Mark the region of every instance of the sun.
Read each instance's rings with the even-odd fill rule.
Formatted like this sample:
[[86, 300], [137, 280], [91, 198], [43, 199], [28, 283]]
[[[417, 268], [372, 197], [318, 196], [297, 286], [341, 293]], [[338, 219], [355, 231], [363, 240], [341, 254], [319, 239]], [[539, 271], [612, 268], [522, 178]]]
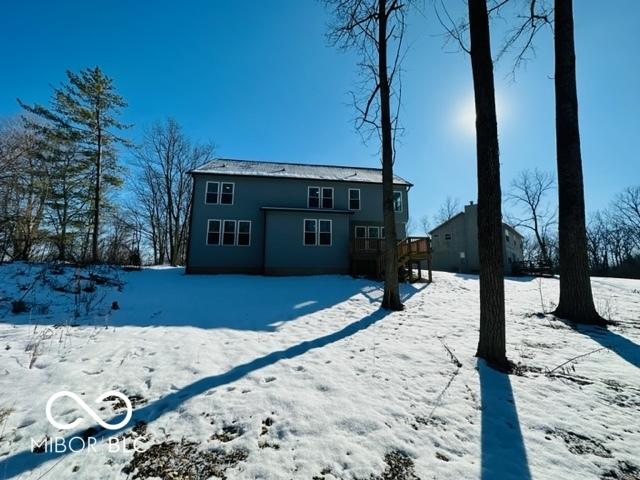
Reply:
[[[459, 102], [454, 110], [455, 130], [469, 136], [475, 136], [476, 131], [475, 123], [476, 117], [474, 96], [471, 96]], [[507, 109], [504, 95], [496, 93], [496, 112], [498, 120], [498, 125], [500, 129], [503, 125], [504, 120], [505, 121]]]

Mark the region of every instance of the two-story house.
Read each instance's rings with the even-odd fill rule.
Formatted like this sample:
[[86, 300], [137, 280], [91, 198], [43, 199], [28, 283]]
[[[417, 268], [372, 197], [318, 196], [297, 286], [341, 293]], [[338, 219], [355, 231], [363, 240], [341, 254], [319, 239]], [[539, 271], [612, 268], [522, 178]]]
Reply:
[[[192, 171], [194, 183], [186, 273], [259, 273], [280, 275], [295, 274], [350, 273], [350, 246], [353, 239], [384, 239], [382, 204], [382, 169], [323, 165], [311, 165], [223, 159], [215, 159]], [[412, 184], [397, 176], [394, 179], [394, 204], [398, 240], [405, 238], [408, 215], [408, 192]]]
[[[431, 230], [432, 244], [432, 265], [434, 269], [439, 270], [459, 272], [479, 272], [480, 266], [478, 240], [477, 211], [477, 205], [472, 202], [464, 207], [464, 211], [459, 213], [440, 225]], [[523, 246], [524, 238], [515, 228], [503, 222], [503, 266], [505, 274], [511, 274], [513, 270], [513, 264], [523, 260]]]

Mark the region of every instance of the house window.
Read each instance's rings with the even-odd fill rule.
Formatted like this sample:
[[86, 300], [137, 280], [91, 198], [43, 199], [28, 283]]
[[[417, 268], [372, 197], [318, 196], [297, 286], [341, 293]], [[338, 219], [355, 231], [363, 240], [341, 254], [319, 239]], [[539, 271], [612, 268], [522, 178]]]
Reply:
[[348, 190], [349, 198], [349, 210], [360, 210], [360, 189], [350, 189]]
[[251, 221], [239, 220], [237, 226], [237, 246], [249, 246], [251, 238]]
[[372, 226], [368, 227], [368, 238], [379, 238], [379, 227], [375, 226]]
[[393, 194], [393, 204], [394, 212], [402, 212], [402, 192], [400, 191], [394, 191]]
[[452, 238], [452, 234], [448, 233], [446, 233], [444, 238], [446, 239], [444, 240], [451, 240]]
[[330, 187], [325, 187], [323, 188], [322, 189], [322, 208], [328, 209], [332, 209], [333, 207], [333, 197], [334, 189]]
[[208, 204], [219, 204], [219, 182], [206, 182], [205, 203]]
[[223, 226], [222, 245], [231, 246], [235, 245], [236, 227], [236, 220], [223, 220]]
[[312, 246], [316, 245], [317, 229], [317, 221], [314, 219], [304, 219], [304, 233], [303, 238], [304, 236], [303, 242], [305, 246]]
[[234, 183], [226, 182], [221, 182], [221, 188], [220, 203], [223, 204], [232, 205], [234, 200]]
[[319, 233], [318, 244], [322, 246], [331, 246], [332, 242], [332, 220], [319, 220]]
[[221, 220], [216, 220], [210, 219], [212, 220], [208, 220], [207, 233], [207, 245], [220, 245], [220, 226]]
[[318, 187], [308, 187], [308, 208], [320, 208], [320, 188]]
[[366, 236], [366, 227], [362, 226], [356, 226], [355, 229], [355, 238], [365, 238]]

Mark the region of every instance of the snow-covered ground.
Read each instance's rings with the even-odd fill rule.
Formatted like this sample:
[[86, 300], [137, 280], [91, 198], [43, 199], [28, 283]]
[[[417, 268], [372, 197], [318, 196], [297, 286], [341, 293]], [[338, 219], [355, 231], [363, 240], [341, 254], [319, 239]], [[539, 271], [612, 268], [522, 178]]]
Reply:
[[[402, 285], [406, 311], [394, 313], [380, 312], [381, 283], [338, 276], [272, 278], [255, 276], [184, 276], [182, 269], [170, 268], [127, 272], [105, 269], [97, 273], [115, 281], [104, 284], [74, 279], [74, 268], [57, 272], [45, 266], [14, 264], [0, 268], [0, 478], [40, 479], [203, 478], [214, 475], [246, 479], [383, 479], [401, 478], [440, 479], [639, 479], [640, 473], [640, 281], [593, 278], [593, 287], [600, 312], [621, 323], [607, 331], [586, 328], [576, 329], [540, 312], [551, 309], [558, 293], [558, 279], [510, 279], [506, 280], [508, 356], [523, 367], [521, 375], [506, 376], [489, 369], [474, 357], [478, 325], [478, 277], [435, 272], [433, 284]], [[67, 422], [82, 417], [85, 423], [70, 431], [58, 430], [47, 421], [44, 407], [50, 395], [62, 389], [77, 393], [106, 420], [119, 419], [117, 405], [97, 405], [93, 399], [113, 388], [127, 394], [134, 402], [133, 420], [117, 434], [144, 452], [109, 451], [105, 431], [89, 427], [95, 422], [73, 400], [62, 398], [52, 407], [54, 418]], [[74, 453], [31, 453], [31, 440], [98, 437], [97, 448]], [[11, 314], [11, 302], [22, 297], [31, 311]]]

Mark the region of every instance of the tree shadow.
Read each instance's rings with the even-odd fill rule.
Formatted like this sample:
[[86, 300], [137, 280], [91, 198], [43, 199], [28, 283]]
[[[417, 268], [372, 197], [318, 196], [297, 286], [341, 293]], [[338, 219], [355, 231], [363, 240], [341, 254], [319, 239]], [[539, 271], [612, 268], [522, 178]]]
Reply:
[[634, 366], [640, 368], [640, 346], [634, 342], [619, 334], [602, 327], [581, 325], [560, 319], [575, 331], [590, 338]]
[[[196, 396], [211, 390], [234, 382], [249, 374], [283, 360], [299, 357], [312, 350], [322, 348], [351, 336], [370, 327], [393, 312], [379, 309], [335, 332], [308, 341], [304, 341], [282, 350], [275, 351], [233, 368], [224, 373], [203, 378], [142, 407], [135, 410], [127, 425], [117, 430], [105, 430], [95, 424], [84, 431], [71, 433], [64, 437], [66, 445], [74, 437], [92, 437], [100, 441], [121, 433], [141, 422], [150, 423], [168, 412], [177, 410], [183, 403]], [[23, 474], [49, 461], [59, 461], [72, 451], [33, 453], [29, 448], [0, 460], [0, 472], [5, 479]], [[405, 301], [428, 286], [416, 288], [411, 285], [403, 284], [401, 288], [402, 301]], [[105, 421], [113, 425], [122, 420], [123, 415], [117, 415]]]
[[483, 360], [479, 359], [477, 365], [480, 377], [482, 418], [481, 427], [481, 480], [530, 480], [531, 476], [517, 411], [509, 376], [490, 367]]
[[[78, 301], [74, 294], [57, 291], [49, 294], [49, 298], [57, 302], [47, 307], [48, 313], [38, 315], [33, 311], [29, 314], [5, 316], [0, 322], [21, 325], [33, 323], [43, 325], [60, 323], [61, 318], [70, 318], [72, 323], [91, 324], [97, 320], [104, 323], [108, 311], [108, 326], [165, 327], [189, 326], [206, 329], [225, 329], [263, 331], [275, 331], [282, 323], [335, 306], [358, 294], [382, 297], [382, 284], [371, 280], [357, 279], [344, 275], [330, 275], [287, 277], [270, 277], [255, 275], [185, 275], [183, 268], [150, 268], [135, 272], [122, 272], [121, 279], [125, 282], [122, 291], [108, 286], [97, 286], [94, 301], [103, 298], [101, 307], [93, 307], [89, 317], [77, 319], [73, 317], [74, 302]], [[109, 310], [113, 301], [118, 303], [118, 310]], [[49, 291], [53, 287], [45, 284], [40, 289]], [[90, 294], [83, 293], [84, 297], [91, 301]]]

